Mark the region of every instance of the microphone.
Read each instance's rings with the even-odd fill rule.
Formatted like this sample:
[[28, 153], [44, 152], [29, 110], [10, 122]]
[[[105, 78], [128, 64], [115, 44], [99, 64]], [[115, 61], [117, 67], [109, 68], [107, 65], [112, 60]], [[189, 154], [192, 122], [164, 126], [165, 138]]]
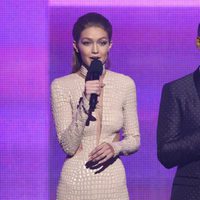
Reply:
[[[85, 81], [94, 80], [99, 80], [100, 76], [102, 75], [103, 69], [103, 65], [101, 61], [97, 59], [94, 59], [91, 63], [87, 73]], [[89, 104], [90, 106], [88, 113], [88, 118], [86, 122], [86, 126], [89, 126], [89, 122], [91, 121], [95, 121], [96, 119], [96, 118], [92, 116], [92, 113], [95, 109], [98, 102], [97, 100], [98, 96], [96, 93], [92, 93], [91, 95]]]

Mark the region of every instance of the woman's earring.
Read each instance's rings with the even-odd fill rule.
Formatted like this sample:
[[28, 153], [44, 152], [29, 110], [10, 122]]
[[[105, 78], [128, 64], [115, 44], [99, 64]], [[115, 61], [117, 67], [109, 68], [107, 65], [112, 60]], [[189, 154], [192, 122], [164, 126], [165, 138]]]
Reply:
[[199, 50], [200, 48], [200, 25], [199, 23], [198, 28], [197, 34], [196, 45]]
[[200, 50], [200, 37], [197, 37], [196, 42], [197, 49], [198, 47]]

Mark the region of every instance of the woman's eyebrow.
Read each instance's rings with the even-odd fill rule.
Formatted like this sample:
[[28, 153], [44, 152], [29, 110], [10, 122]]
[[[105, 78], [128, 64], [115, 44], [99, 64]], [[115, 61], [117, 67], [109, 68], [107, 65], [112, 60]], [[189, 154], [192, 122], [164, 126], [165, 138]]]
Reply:
[[[82, 40], [87, 39], [88, 40], [92, 40], [93, 42], [93, 38], [85, 37], [83, 37]], [[108, 37], [100, 37], [102, 38], [98, 38], [97, 40], [101, 40], [104, 39], [108, 40]]]

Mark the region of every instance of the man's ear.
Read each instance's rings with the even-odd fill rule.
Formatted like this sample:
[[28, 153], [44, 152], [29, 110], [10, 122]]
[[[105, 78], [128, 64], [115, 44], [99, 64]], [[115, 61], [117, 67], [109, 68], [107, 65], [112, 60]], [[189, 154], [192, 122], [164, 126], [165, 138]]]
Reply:
[[76, 41], [73, 41], [73, 48], [75, 49], [76, 53], [80, 53], [79, 52]]

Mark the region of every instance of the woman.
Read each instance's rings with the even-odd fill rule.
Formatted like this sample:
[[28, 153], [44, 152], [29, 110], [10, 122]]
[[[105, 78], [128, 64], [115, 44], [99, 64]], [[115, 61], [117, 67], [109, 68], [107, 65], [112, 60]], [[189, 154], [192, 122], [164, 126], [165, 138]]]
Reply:
[[[106, 70], [106, 66], [108, 59], [108, 53], [112, 46], [112, 27], [109, 21], [103, 16], [97, 13], [89, 13], [80, 17], [74, 25], [73, 30], [74, 64], [73, 73], [69, 75], [56, 79], [52, 83], [52, 105], [54, 118], [59, 142], [66, 153], [72, 157], [65, 161], [58, 186], [57, 195], [57, 200], [79, 200], [83, 199], [88, 200], [127, 200], [128, 196], [125, 173], [123, 165], [120, 159], [118, 158], [119, 154], [123, 154], [127, 155], [137, 151], [140, 144], [140, 139], [136, 103], [136, 94], [135, 85], [132, 79], [127, 76]], [[97, 59], [103, 63], [103, 72], [99, 80], [95, 80], [85, 81], [87, 70], [90, 66], [91, 62]], [[88, 117], [90, 95], [94, 93], [98, 94], [98, 102], [95, 110], [92, 114], [96, 119], [96, 121], [91, 121], [88, 127], [86, 121]], [[124, 137], [120, 142], [118, 135], [121, 128], [123, 128]]]

